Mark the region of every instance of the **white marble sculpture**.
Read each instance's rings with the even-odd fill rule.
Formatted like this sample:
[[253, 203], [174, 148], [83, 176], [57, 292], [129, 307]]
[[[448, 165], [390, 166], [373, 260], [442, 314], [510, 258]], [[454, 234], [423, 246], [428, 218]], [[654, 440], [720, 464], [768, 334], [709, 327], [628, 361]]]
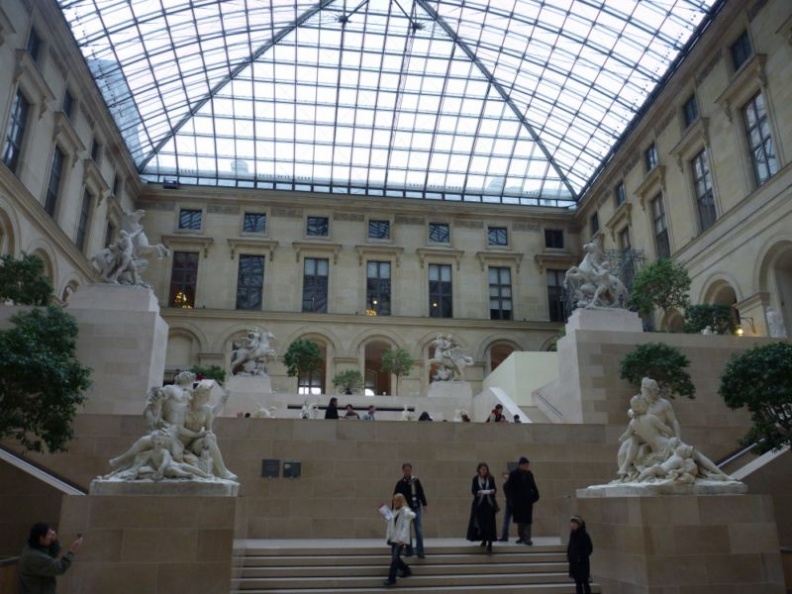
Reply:
[[786, 330], [782, 315], [777, 310], [772, 307], [768, 307], [766, 313], [767, 326], [768, 330], [768, 336], [776, 338], [783, 338], [787, 336]]
[[716, 333], [711, 325], [707, 325], [701, 332], [702, 335], [712, 335], [716, 334]]
[[102, 282], [108, 283], [149, 286], [141, 280], [141, 275], [149, 263], [145, 256], [152, 254], [159, 258], [163, 258], [169, 254], [168, 248], [161, 244], [151, 245], [140, 222], [145, 213], [141, 209], [133, 212], [124, 210], [121, 217], [121, 228], [112, 244], [92, 256], [91, 261], [98, 272]]
[[429, 365], [434, 367], [435, 371], [432, 377], [433, 381], [449, 381], [457, 379], [462, 379], [464, 375], [464, 369], [474, 364], [472, 357], [463, 353], [456, 339], [451, 334], [440, 335], [431, 343], [434, 347], [434, 353], [433, 358], [429, 360]]
[[403, 421], [409, 421], [414, 420], [414, 416], [413, 414], [409, 409], [408, 405], [405, 404], [402, 411], [400, 415], [400, 420]]
[[317, 418], [319, 408], [317, 403], [309, 403], [306, 398], [299, 414], [299, 418], [302, 419], [313, 420]]
[[258, 418], [268, 418], [270, 419], [275, 418], [275, 413], [277, 410], [277, 406], [264, 407], [266, 406], [261, 406], [253, 415], [253, 417]]
[[625, 308], [628, 300], [628, 293], [626, 287], [618, 277], [612, 273], [605, 259], [605, 255], [599, 244], [591, 241], [583, 246], [585, 254], [580, 264], [567, 270], [564, 281], [564, 286], [566, 290], [572, 293], [576, 308]]
[[[704, 484], [709, 486], [711, 492], [741, 492], [745, 486], [723, 472], [708, 458], [694, 447], [683, 442], [680, 435], [681, 429], [670, 402], [661, 396], [657, 381], [644, 377], [641, 386], [641, 392], [631, 398], [628, 414], [630, 419], [627, 429], [620, 438], [621, 444], [618, 455], [618, 478], [611, 485], [629, 485], [652, 493], [672, 492], [663, 487], [680, 487]], [[730, 485], [722, 488], [717, 485]]]
[[255, 328], [248, 330], [247, 336], [234, 346], [231, 361], [231, 375], [267, 375], [269, 364], [277, 360], [277, 353], [271, 345], [275, 337], [270, 332]]
[[237, 477], [227, 469], [212, 429], [216, 409], [224, 404], [223, 399], [213, 407], [209, 403], [212, 386], [212, 381], [203, 381], [195, 384], [195, 375], [188, 370], [177, 374], [174, 385], [151, 388], [148, 393], [144, 413], [148, 432], [141, 437], [123, 454], [110, 460], [111, 472], [100, 480], [131, 481], [146, 479], [158, 481], [166, 479], [208, 481], [235, 481]]

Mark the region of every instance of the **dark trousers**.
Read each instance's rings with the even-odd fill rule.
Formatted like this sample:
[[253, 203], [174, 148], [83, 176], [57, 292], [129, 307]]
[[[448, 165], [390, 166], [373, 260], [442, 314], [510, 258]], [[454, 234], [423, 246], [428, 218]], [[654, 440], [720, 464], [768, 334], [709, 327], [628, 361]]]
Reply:
[[401, 556], [403, 545], [393, 544], [391, 546], [391, 560], [388, 578], [388, 580], [392, 582], [396, 580], [397, 572], [400, 571], [405, 571], [409, 569], [408, 565], [401, 559]]
[[576, 589], [576, 594], [591, 594], [591, 588], [588, 579], [582, 579], [575, 577]]
[[532, 541], [531, 533], [532, 534], [532, 524], [526, 524], [518, 523], [518, 538], [526, 544], [530, 544]]
[[511, 522], [512, 518], [512, 512], [511, 507], [507, 504], [505, 508], [503, 519], [501, 535], [501, 540], [508, 540], [509, 534], [509, 526]]

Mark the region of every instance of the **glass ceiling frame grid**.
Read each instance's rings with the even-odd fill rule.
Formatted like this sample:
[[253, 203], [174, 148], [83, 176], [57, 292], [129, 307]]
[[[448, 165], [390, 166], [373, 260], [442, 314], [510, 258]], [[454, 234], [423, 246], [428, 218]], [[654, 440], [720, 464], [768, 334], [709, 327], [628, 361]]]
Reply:
[[[725, 0], [624, 0], [617, 5], [601, 0], [326, 0], [316, 3], [280, 0], [58, 0], [92, 69], [145, 180], [179, 178], [185, 183], [265, 187], [511, 203], [571, 205], [590, 185], [673, 61], [709, 19], [708, 11]], [[255, 74], [256, 66], [286, 55], [294, 64], [279, 67], [294, 72], [279, 84], [292, 87], [292, 114], [286, 123], [278, 117], [290, 100], [267, 95]], [[291, 157], [276, 166], [285, 174], [262, 177], [257, 171], [267, 143]], [[302, 142], [296, 137], [306, 124], [313, 127], [309, 158], [297, 153]], [[321, 114], [333, 108], [332, 139], [323, 140]], [[437, 122], [427, 142], [419, 122]], [[257, 131], [272, 123], [272, 137], [260, 142]], [[444, 70], [431, 66], [435, 50], [446, 61]], [[297, 94], [310, 87], [313, 103], [301, 103]], [[321, 80], [327, 67], [337, 70], [334, 83]], [[250, 86], [247, 99], [236, 96], [237, 83]], [[300, 63], [301, 57], [315, 47], [315, 63]], [[271, 101], [272, 118], [258, 116], [267, 101]], [[338, 56], [334, 66], [322, 63], [322, 53]], [[313, 67], [314, 80], [301, 80], [298, 74]], [[187, 163], [196, 163], [195, 176], [183, 174]], [[374, 138], [387, 132], [388, 141], [382, 149]], [[439, 127], [442, 120], [454, 125], [450, 135]], [[126, 88], [107, 91], [112, 82], [121, 80]], [[374, 156], [383, 150], [388, 155], [381, 167]], [[390, 116], [390, 125], [365, 123]], [[385, 66], [398, 56], [399, 72]], [[198, 130], [204, 119], [212, 122], [205, 132]], [[377, 85], [365, 87], [376, 70]], [[222, 171], [221, 162], [231, 161], [231, 171]], [[366, 44], [373, 39], [379, 44], [370, 51]], [[384, 28], [379, 20], [387, 3]], [[402, 45], [394, 51], [391, 37]], [[277, 137], [281, 130], [295, 137]], [[253, 174], [247, 169], [252, 154]]]

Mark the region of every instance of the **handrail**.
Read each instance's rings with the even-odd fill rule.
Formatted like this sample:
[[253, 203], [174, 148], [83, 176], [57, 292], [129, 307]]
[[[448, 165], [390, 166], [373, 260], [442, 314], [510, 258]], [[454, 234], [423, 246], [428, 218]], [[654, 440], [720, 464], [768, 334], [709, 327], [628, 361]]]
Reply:
[[733, 462], [737, 460], [757, 447], [758, 443], [759, 442], [755, 442], [750, 445], [739, 450], [729, 455], [724, 459], [716, 463], [717, 468], [722, 468]]
[[87, 490], [66, 478], [58, 475], [42, 465], [24, 458], [18, 453], [4, 445], [0, 444], [0, 459], [23, 471], [27, 474], [36, 478], [67, 495], [87, 495]]

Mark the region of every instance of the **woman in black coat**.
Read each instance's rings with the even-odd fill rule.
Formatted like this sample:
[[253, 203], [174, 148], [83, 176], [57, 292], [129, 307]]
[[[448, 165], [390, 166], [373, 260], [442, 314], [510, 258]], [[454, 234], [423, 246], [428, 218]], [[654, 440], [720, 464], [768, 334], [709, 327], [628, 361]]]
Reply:
[[467, 539], [471, 541], [481, 540], [481, 547], [486, 546], [488, 554], [492, 555], [492, 542], [497, 539], [497, 525], [496, 521], [497, 503], [495, 498], [497, 490], [494, 479], [491, 475], [487, 464], [482, 462], [478, 464], [476, 476], [473, 477], [471, 491], [474, 498], [472, 502], [467, 532]]
[[576, 594], [591, 594], [591, 590], [589, 582], [590, 578], [590, 562], [589, 558], [593, 551], [593, 545], [591, 539], [586, 530], [585, 522], [578, 516], [572, 516], [570, 519], [570, 530], [569, 541], [567, 549], [567, 556], [569, 564], [569, 576], [576, 581]]

